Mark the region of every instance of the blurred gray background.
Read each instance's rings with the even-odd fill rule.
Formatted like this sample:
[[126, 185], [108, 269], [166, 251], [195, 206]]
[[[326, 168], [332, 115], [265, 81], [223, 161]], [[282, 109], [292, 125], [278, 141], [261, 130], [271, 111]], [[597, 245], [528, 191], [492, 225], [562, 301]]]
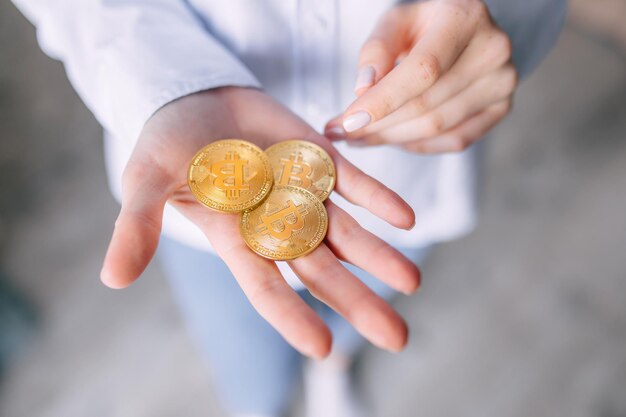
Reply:
[[[571, 19], [552, 55], [520, 89], [514, 112], [490, 140], [480, 228], [466, 239], [439, 247], [424, 269], [425, 283], [419, 295], [399, 300], [399, 309], [411, 323], [412, 339], [407, 351], [397, 356], [368, 348], [358, 368], [359, 383], [370, 399], [375, 416], [625, 417], [626, 413], [626, 28], [625, 0], [575, 0]], [[154, 265], [139, 282], [126, 291], [110, 291], [100, 284], [97, 275], [118, 208], [107, 190], [102, 156], [100, 128], [69, 86], [60, 64], [45, 57], [36, 46], [34, 30], [11, 5], [3, 1], [0, 6], [0, 278], [19, 314], [3, 321], [1, 338], [6, 346], [18, 346], [0, 376], [0, 417], [112, 417], [221, 416], [212, 390], [210, 375], [188, 339], [158, 268]]]

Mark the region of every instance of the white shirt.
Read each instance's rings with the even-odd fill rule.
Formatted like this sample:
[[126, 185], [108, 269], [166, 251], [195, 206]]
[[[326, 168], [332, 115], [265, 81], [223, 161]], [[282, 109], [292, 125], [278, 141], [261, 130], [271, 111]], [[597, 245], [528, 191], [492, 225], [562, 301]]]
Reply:
[[[226, 85], [261, 87], [319, 130], [330, 119], [340, 113], [354, 98], [353, 90], [358, 52], [380, 16], [396, 2], [386, 0], [21, 0], [13, 0], [36, 26], [39, 42], [46, 53], [64, 62], [71, 83], [106, 131], [106, 156], [112, 192], [119, 198], [121, 174], [144, 123], [160, 107], [177, 98], [199, 91]], [[416, 227], [409, 231], [395, 229], [363, 209], [353, 206], [335, 194], [331, 198], [355, 217], [363, 226], [397, 247], [411, 248], [455, 238], [471, 230], [475, 221], [476, 147], [462, 153], [437, 156], [421, 156], [390, 147], [353, 148], [340, 144], [336, 147], [350, 161], [397, 192], [410, 203], [417, 215]], [[493, 18], [513, 39], [515, 64], [524, 76], [542, 59], [556, 40], [565, 16], [566, 0], [487, 0]], [[167, 207], [164, 218], [164, 233], [193, 247], [210, 250], [209, 244], [196, 227], [171, 207]]]

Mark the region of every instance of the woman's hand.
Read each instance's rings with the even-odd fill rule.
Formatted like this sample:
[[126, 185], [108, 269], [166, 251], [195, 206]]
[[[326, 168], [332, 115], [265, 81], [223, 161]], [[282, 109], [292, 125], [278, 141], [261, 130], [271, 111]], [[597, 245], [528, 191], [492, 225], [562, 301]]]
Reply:
[[[122, 206], [101, 273], [102, 282], [113, 288], [122, 288], [131, 284], [143, 271], [153, 256], [159, 239], [164, 206], [167, 202], [174, 206], [202, 230], [218, 254], [226, 263], [253, 306], [298, 350], [313, 357], [324, 357], [330, 350], [331, 334], [320, 318], [285, 282], [274, 262], [258, 256], [247, 247], [240, 235], [237, 215], [213, 212], [198, 203], [191, 195], [186, 182], [188, 164], [195, 153], [210, 141], [225, 138], [244, 138], [264, 148], [278, 141], [296, 138], [310, 140], [325, 148], [334, 160], [337, 174], [336, 191], [344, 197], [397, 227], [410, 228], [414, 223], [414, 212], [398, 195], [359, 170], [338, 154], [331, 143], [286, 109], [260, 91], [240, 88], [221, 88], [184, 97], [160, 109], [146, 124], [123, 175]], [[345, 317], [356, 329], [377, 346], [394, 351], [402, 349], [407, 339], [407, 328], [401, 317], [386, 303], [341, 265], [340, 259], [352, 263], [378, 277], [397, 290], [407, 293], [415, 291], [419, 284], [419, 269], [397, 251], [359, 226], [353, 218], [328, 200], [329, 229], [325, 242], [309, 255], [289, 262], [292, 268], [313, 294]]]
[[326, 136], [334, 140], [344, 139], [359, 145], [395, 144], [419, 153], [435, 153], [461, 151], [479, 139], [508, 114], [511, 108], [513, 94], [518, 82], [516, 70], [511, 60], [512, 48], [509, 38], [493, 21], [485, 4], [480, 0], [431, 0], [414, 4], [397, 6], [384, 15], [360, 53], [359, 68], [355, 90], [358, 97], [347, 109], [344, 114], [328, 123], [325, 130]]

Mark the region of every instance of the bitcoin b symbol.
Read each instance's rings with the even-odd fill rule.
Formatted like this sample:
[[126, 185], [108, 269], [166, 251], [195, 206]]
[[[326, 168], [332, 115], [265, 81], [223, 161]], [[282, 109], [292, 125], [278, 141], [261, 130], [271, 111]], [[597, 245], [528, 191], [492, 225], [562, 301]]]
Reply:
[[309, 177], [312, 171], [311, 165], [303, 161], [302, 153], [296, 151], [290, 155], [290, 159], [281, 158], [280, 161], [283, 167], [279, 184], [286, 185], [292, 185], [299, 186], [303, 188], [308, 188], [311, 184], [311, 180]]
[[257, 226], [257, 231], [262, 235], [268, 234], [273, 237], [280, 240], [287, 240], [292, 236], [293, 232], [301, 230], [305, 224], [304, 217], [307, 213], [306, 207], [302, 204], [296, 206], [291, 200], [288, 200], [286, 207], [272, 214], [260, 216], [262, 223]]
[[239, 197], [242, 191], [248, 191], [251, 186], [247, 182], [244, 171], [248, 161], [240, 158], [237, 152], [233, 151], [227, 153], [225, 160], [215, 163], [211, 167], [211, 174], [214, 178], [214, 186], [224, 192], [227, 197]]

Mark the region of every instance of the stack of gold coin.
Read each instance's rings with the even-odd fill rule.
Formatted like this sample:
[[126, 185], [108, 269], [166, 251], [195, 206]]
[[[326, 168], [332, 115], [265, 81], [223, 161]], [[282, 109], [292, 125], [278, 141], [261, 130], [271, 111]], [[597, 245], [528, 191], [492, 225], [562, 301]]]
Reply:
[[188, 181], [191, 192], [199, 202], [211, 209], [227, 213], [240, 213], [240, 231], [245, 242], [257, 254], [273, 260], [289, 260], [308, 254], [322, 242], [327, 232], [328, 220], [323, 202], [333, 190], [336, 176], [332, 159], [322, 148], [310, 142], [299, 140], [281, 142], [270, 147], [264, 152], [254, 144], [238, 139], [227, 139], [214, 142], [199, 151], [193, 158], [189, 168]]

